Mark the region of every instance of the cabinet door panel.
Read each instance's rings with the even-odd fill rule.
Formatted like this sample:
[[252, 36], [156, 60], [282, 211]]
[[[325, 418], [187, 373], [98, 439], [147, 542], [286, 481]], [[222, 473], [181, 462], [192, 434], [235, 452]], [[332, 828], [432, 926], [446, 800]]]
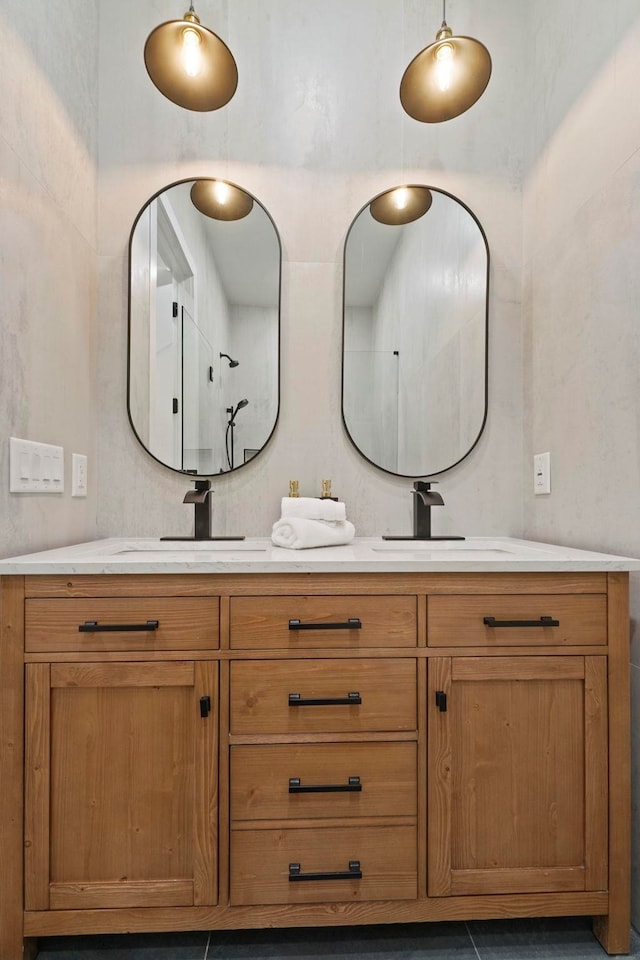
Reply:
[[[606, 888], [606, 670], [604, 658], [562, 657], [487, 658], [479, 664], [475, 658], [444, 658], [430, 665], [429, 700], [430, 719], [429, 730], [430, 771], [429, 790], [429, 894], [434, 896], [600, 889]], [[436, 692], [447, 693], [446, 712], [436, 707]]]
[[[27, 667], [28, 734], [26, 820], [28, 842], [27, 873], [28, 909], [63, 909], [116, 906], [185, 905], [216, 902], [215, 788], [217, 668], [211, 663], [58, 665], [34, 664]], [[215, 709], [208, 717], [200, 717], [199, 697], [209, 696]]]

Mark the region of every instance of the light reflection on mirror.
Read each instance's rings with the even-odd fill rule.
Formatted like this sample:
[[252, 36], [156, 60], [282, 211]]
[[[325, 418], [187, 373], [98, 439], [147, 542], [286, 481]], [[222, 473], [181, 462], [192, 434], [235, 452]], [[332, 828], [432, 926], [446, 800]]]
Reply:
[[349, 438], [367, 460], [389, 473], [408, 477], [433, 476], [457, 464], [473, 449], [485, 425], [487, 403], [488, 248], [484, 232], [472, 212], [452, 195], [426, 185], [408, 185], [408, 190], [431, 191], [432, 202], [423, 215], [405, 224], [382, 223], [375, 219], [382, 198], [391, 198], [398, 188], [391, 188], [366, 205], [354, 219], [346, 238], [344, 257], [343, 361], [342, 414]]
[[174, 184], [155, 195], [140, 212], [132, 230], [130, 247], [128, 395], [129, 418], [138, 440], [155, 459], [174, 470], [207, 477], [242, 467], [265, 446], [275, 427], [279, 405], [279, 334], [281, 246], [277, 231], [264, 206], [236, 185], [229, 185], [246, 200], [241, 219], [217, 220], [195, 208], [191, 194], [192, 187], [208, 183], [190, 180]]

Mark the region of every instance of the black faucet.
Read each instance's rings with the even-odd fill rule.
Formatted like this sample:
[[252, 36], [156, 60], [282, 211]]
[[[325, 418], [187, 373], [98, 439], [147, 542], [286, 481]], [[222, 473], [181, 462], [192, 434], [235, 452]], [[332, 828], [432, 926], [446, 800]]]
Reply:
[[195, 519], [194, 536], [168, 536], [160, 537], [160, 541], [236, 541], [245, 539], [244, 535], [216, 536], [211, 536], [212, 501], [210, 495], [214, 492], [211, 488], [211, 482], [208, 478], [201, 480], [195, 480], [195, 488], [187, 491], [183, 499], [183, 503], [193, 503], [195, 507]]
[[414, 502], [413, 523], [413, 536], [417, 539], [432, 539], [431, 530], [431, 506], [445, 505], [441, 494], [431, 490], [431, 482], [417, 480], [413, 485]]
[[418, 480], [413, 483], [412, 493], [414, 497], [413, 528], [413, 535], [407, 536], [386, 535], [381, 538], [387, 540], [464, 540], [464, 536], [449, 535], [437, 536], [431, 535], [431, 506], [445, 505], [441, 494], [431, 490], [431, 483], [437, 481], [424, 481]]
[[211, 506], [211, 481], [207, 479], [203, 480], [196, 480], [194, 489], [188, 490], [184, 497], [183, 503], [193, 503], [195, 506], [195, 517], [194, 540], [207, 540], [211, 539], [211, 517], [212, 513]]

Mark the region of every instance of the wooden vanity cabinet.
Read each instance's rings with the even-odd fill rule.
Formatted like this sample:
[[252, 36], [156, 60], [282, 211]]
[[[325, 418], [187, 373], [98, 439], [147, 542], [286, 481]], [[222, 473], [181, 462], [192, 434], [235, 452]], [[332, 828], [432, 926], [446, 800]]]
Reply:
[[24, 895], [26, 911], [47, 911], [211, 905], [217, 902], [218, 864], [217, 829], [219, 666], [212, 653], [219, 648], [219, 597], [164, 596], [159, 586], [129, 597], [118, 585], [133, 582], [113, 579], [113, 589], [88, 588], [86, 597], [54, 580], [49, 597], [45, 579], [36, 582], [33, 594], [25, 596], [25, 816]]
[[[25, 910], [52, 910], [115, 907], [179, 906], [217, 903], [217, 663], [176, 661], [172, 662], [108, 662], [30, 663], [26, 665]], [[211, 705], [200, 711], [200, 701]]]
[[428, 887], [429, 896], [467, 896], [477, 894], [515, 894], [605, 890], [607, 886], [607, 716], [606, 658], [602, 656], [541, 656], [516, 656], [435, 658], [429, 662]]
[[[629, 948], [629, 730], [627, 573], [588, 573], [37, 576], [4, 578], [0, 614], [2, 782], [11, 785], [0, 797], [0, 957], [18, 960], [29, 937], [90, 933], [405, 922], [555, 915], [593, 915], [597, 936], [611, 954]], [[25, 745], [24, 784], [15, 751]]]
[[232, 661], [230, 675], [231, 807], [230, 901], [233, 905], [338, 901], [413, 900], [417, 895], [417, 666], [415, 657], [322, 659], [313, 655], [303, 659]]

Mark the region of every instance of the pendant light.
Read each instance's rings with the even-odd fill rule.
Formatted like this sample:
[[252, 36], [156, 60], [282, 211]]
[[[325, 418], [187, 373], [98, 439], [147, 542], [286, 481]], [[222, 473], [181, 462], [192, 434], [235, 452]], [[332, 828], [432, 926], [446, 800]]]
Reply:
[[201, 213], [216, 220], [227, 221], [239, 220], [248, 215], [253, 207], [253, 198], [242, 189], [226, 181], [213, 179], [199, 179], [193, 185], [190, 192], [191, 199], [194, 205]]
[[192, 3], [182, 20], [165, 22], [153, 30], [147, 39], [144, 50], [145, 66], [152, 81], [162, 94], [177, 105], [193, 111], [212, 111], [224, 106], [233, 96], [237, 88], [238, 76], [236, 63], [228, 47], [216, 34], [201, 25]]
[[370, 203], [369, 207], [372, 217], [381, 223], [388, 225], [400, 225], [409, 223], [422, 217], [430, 208], [432, 201], [432, 195], [428, 187], [418, 186], [398, 186], [381, 194]]
[[433, 123], [449, 120], [465, 112], [480, 98], [490, 80], [492, 65], [488, 49], [480, 41], [464, 36], [453, 36], [451, 28], [446, 24], [446, 0], [443, 0], [443, 20], [435, 41], [419, 53], [408, 66], [401, 81], [400, 97], [403, 108], [411, 117], [422, 122]]

